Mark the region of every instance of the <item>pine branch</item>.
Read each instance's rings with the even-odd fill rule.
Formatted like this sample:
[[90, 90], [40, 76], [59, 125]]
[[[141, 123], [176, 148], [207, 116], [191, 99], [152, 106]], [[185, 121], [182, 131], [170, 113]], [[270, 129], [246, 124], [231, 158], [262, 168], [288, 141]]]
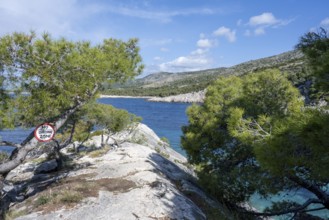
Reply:
[[[312, 204], [323, 204], [321, 200], [317, 199], [309, 199], [303, 204], [294, 208], [284, 210], [280, 211], [268, 212], [257, 212], [244, 210], [242, 213], [249, 214], [256, 216], [264, 216], [268, 217], [273, 216], [283, 215], [291, 213], [305, 212], [312, 211], [310, 210], [306, 210], [307, 207]], [[241, 207], [240, 208], [241, 210]]]
[[[15, 168], [24, 161], [25, 158], [28, 153], [32, 150], [39, 144], [38, 140], [34, 137], [34, 133], [32, 131], [27, 138], [23, 141], [17, 153], [14, 158], [0, 165], [0, 174], [5, 174]], [[89, 101], [89, 98], [91, 98], [96, 93], [98, 89], [98, 85], [95, 85], [90, 95], [88, 98], [82, 101], [78, 101], [76, 105], [70, 109], [69, 109], [63, 113], [53, 122], [55, 130], [57, 130], [63, 126], [71, 115], [73, 114], [85, 104]]]

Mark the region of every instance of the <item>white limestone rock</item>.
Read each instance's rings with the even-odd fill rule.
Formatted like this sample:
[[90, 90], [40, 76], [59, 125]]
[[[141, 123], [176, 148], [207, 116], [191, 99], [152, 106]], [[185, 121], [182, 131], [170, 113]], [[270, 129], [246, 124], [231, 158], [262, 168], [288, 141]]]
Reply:
[[[66, 176], [71, 178], [84, 174], [93, 174], [84, 181], [117, 180], [130, 183], [130, 187], [120, 191], [120, 184], [118, 185], [119, 189], [115, 190], [111, 190], [100, 188], [96, 197], [87, 197], [73, 208], [67, 209], [64, 208], [50, 212], [39, 212], [31, 210], [27, 210], [30, 214], [16, 218], [20, 220], [68, 219], [72, 220], [103, 219], [127, 220], [132, 219], [206, 219], [206, 215], [187, 195], [187, 193], [193, 193], [199, 198], [205, 201], [209, 206], [218, 208], [217, 204], [206, 196], [204, 192], [195, 185], [195, 179], [193, 171], [185, 166], [186, 158], [174, 151], [163, 143], [155, 134], [153, 131], [143, 124], [138, 124], [133, 132], [117, 134], [116, 138], [122, 140], [127, 139], [115, 150], [111, 150], [101, 157], [93, 158], [87, 155], [79, 158], [74, 162], [83, 164], [84, 163], [91, 164], [87, 167], [70, 171]], [[89, 144], [99, 145], [101, 140], [97, 137], [89, 141]], [[144, 137], [144, 143], [133, 143], [137, 137]], [[15, 205], [11, 208], [15, 209]]]

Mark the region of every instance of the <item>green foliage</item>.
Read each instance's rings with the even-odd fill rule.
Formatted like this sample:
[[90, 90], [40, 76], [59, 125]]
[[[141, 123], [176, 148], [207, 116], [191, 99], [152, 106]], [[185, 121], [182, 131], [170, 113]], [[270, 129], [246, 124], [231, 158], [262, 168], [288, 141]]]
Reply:
[[[65, 39], [54, 40], [46, 33], [39, 39], [33, 32], [29, 34], [17, 33], [0, 38], [0, 91], [1, 101], [0, 114], [1, 118], [0, 123], [1, 127], [12, 125], [14, 121], [8, 120], [10, 113], [16, 112], [19, 125], [24, 126], [33, 126], [56, 119], [60, 114], [84, 101], [91, 99], [104, 81], [111, 83], [125, 80], [135, 76], [140, 73], [143, 67], [140, 63], [141, 59], [136, 39], [132, 39], [125, 42], [113, 39], [105, 39], [102, 44], [93, 46], [90, 42], [72, 42]], [[2, 91], [5, 89], [9, 89], [15, 92], [15, 96], [9, 97]]]
[[317, 32], [309, 32], [305, 34], [300, 38], [299, 42], [296, 47], [296, 48], [301, 50], [306, 56], [309, 64], [316, 78], [317, 86], [321, 93], [323, 93], [322, 96], [328, 100], [329, 94], [329, 36], [329, 31], [323, 28], [319, 28], [321, 29]]
[[36, 199], [34, 203], [34, 204], [36, 207], [47, 204], [50, 202], [51, 202], [52, 198], [50, 195], [42, 195]]
[[121, 131], [126, 128], [130, 125], [135, 122], [139, 122], [141, 119], [135, 115], [130, 113], [125, 110], [117, 109], [110, 105], [101, 104], [97, 103], [92, 103], [88, 105], [86, 105], [83, 110], [82, 108], [84, 120], [88, 121], [94, 126], [96, 126], [104, 128], [110, 131], [111, 132], [117, 132]]
[[213, 80], [214, 80], [219, 76], [211, 75], [201, 75], [200, 77], [194, 78], [189, 78], [181, 80], [174, 81], [167, 85], [162, 85], [154, 87], [145, 86], [137, 84], [135, 85], [128, 84], [128, 85], [121, 88], [110, 88], [103, 91], [104, 94], [115, 95], [119, 95], [142, 96], [157, 96], [162, 97], [181, 94], [193, 92], [202, 90], [209, 86]]
[[70, 190], [63, 190], [65, 191], [61, 191], [61, 192], [56, 199], [57, 200], [59, 204], [74, 204], [80, 202], [83, 198], [82, 194], [79, 192], [74, 191]]
[[[74, 123], [76, 123], [75, 128], [75, 132], [73, 137], [73, 141], [77, 141], [82, 142], [89, 138], [90, 136], [90, 134], [93, 128], [93, 125], [88, 121], [82, 120], [78, 120], [78, 121]], [[66, 136], [69, 136], [70, 134], [70, 130], [67, 130]]]
[[25, 209], [21, 210], [12, 210], [6, 213], [5, 218], [5, 220], [12, 220], [16, 219], [21, 216], [27, 215], [28, 213], [29, 212]]
[[168, 144], [169, 146], [170, 144], [170, 143], [169, 139], [165, 137], [161, 137], [160, 140]]
[[329, 165], [328, 157], [329, 139], [327, 134], [329, 127], [329, 114], [320, 111], [308, 109], [303, 112], [303, 114], [288, 118], [284, 121], [279, 121], [273, 122], [273, 126], [272, 133], [266, 138], [261, 138], [255, 135], [254, 148], [257, 158], [261, 165], [272, 173], [278, 176], [285, 177], [291, 175], [302, 177], [305, 180], [315, 183], [320, 186], [325, 186], [329, 181], [329, 171], [323, 168]]
[[9, 160], [9, 155], [5, 152], [0, 152], [0, 163], [1, 163], [7, 160], [8, 158]]
[[80, 202], [83, 198], [82, 194], [81, 193], [76, 191], [77, 190], [60, 190], [62, 191], [53, 192], [47, 193], [49, 194], [44, 194], [38, 197], [33, 203], [34, 207], [37, 207], [47, 205], [53, 205], [62, 204], [60, 205], [74, 204]]
[[107, 153], [110, 149], [109, 147], [105, 147], [100, 149], [92, 151], [88, 154], [91, 158], [93, 158], [100, 157]]
[[322, 169], [329, 166], [328, 140], [329, 118], [328, 114], [318, 109], [305, 109], [298, 90], [277, 70], [270, 70], [252, 74], [241, 77], [234, 77], [221, 78], [208, 88], [204, 105], [194, 105], [188, 109], [189, 125], [183, 128], [182, 146], [186, 150], [190, 162], [196, 165], [198, 169], [198, 175], [203, 186], [220, 200], [235, 203], [247, 201], [252, 194], [257, 192], [265, 196], [284, 190], [294, 189], [303, 187], [299, 181], [292, 181], [293, 177], [320, 186], [324, 186], [329, 183], [329, 174], [327, 169]]
[[[261, 96], [266, 94], [263, 90], [277, 77], [279, 82], [275, 82], [274, 90], [284, 78], [278, 71], [268, 71], [263, 73], [242, 77], [244, 78], [234, 77], [220, 78], [216, 83], [208, 88], [206, 98], [204, 105], [195, 105], [188, 109], [189, 125], [183, 128], [182, 146], [186, 150], [190, 162], [197, 165], [198, 169], [198, 174], [203, 185], [214, 195], [222, 200], [226, 200], [238, 202], [245, 201], [256, 191], [260, 192], [269, 190], [272, 177], [263, 172], [257, 163], [251, 146], [238, 141], [229, 134], [228, 126], [231, 110], [235, 107], [245, 107], [250, 115], [259, 113], [263, 113], [268, 110], [282, 109], [281, 116], [288, 105], [283, 100], [284, 106], [274, 106], [269, 109], [261, 100], [269, 101], [266, 98]], [[266, 85], [262, 85], [258, 88], [257, 78], [261, 78]], [[271, 97], [275, 94], [270, 93], [266, 93]], [[247, 84], [256, 87], [249, 88]], [[285, 100], [289, 99], [282, 94]], [[256, 105], [250, 106], [254, 101]], [[254, 94], [250, 97], [246, 94]], [[273, 191], [276, 188], [271, 186]]]

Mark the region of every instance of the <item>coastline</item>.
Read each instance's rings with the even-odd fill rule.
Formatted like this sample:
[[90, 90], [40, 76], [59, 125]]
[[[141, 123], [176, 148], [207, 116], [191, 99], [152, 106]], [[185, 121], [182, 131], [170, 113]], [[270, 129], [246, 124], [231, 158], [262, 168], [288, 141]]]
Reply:
[[193, 92], [184, 94], [174, 95], [165, 97], [149, 96], [126, 96], [110, 95], [106, 95], [102, 94], [101, 93], [100, 98], [137, 98], [146, 99], [147, 101], [154, 102], [165, 102], [184, 103], [203, 103], [205, 96], [206, 91], [204, 90], [197, 92]]
[[100, 98], [136, 98], [147, 99], [154, 98], [154, 96], [127, 96], [111, 95], [106, 95], [102, 94], [101, 93]]

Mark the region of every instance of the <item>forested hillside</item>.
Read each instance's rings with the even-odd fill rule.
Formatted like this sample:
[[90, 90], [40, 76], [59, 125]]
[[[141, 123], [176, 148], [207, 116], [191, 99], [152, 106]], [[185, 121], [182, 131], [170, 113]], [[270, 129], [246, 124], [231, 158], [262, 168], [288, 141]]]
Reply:
[[170, 73], [164, 72], [152, 74], [141, 79], [136, 79], [123, 84], [116, 84], [111, 87], [105, 84], [103, 94], [118, 95], [145, 96], [159, 96], [161, 97], [199, 91], [205, 89], [212, 82], [220, 76], [225, 76], [234, 75], [239, 76], [251, 72], [255, 72], [267, 69], [277, 68], [284, 72], [288, 73], [289, 77], [297, 86], [306, 80], [307, 72], [304, 62], [303, 54], [297, 51], [290, 51], [278, 55], [246, 62], [227, 68], [219, 68], [199, 71], [178, 73]]

